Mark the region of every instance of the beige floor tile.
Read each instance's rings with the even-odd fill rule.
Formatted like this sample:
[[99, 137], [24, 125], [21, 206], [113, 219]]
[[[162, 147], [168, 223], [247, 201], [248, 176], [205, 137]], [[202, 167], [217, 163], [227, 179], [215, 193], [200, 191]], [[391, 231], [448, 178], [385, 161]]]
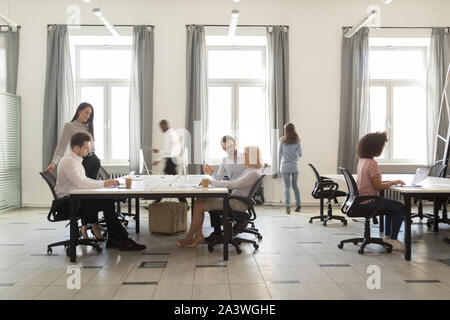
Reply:
[[228, 272], [227, 268], [223, 268], [221, 267], [219, 268], [196, 268], [194, 283], [197, 284], [228, 284], [229, 282]]
[[233, 300], [270, 300], [271, 297], [267, 288], [265, 284], [241, 284], [243, 283], [234, 284], [230, 284], [231, 291], [231, 295]]
[[271, 296], [275, 300], [309, 300], [310, 298], [305, 289], [302, 285], [298, 284], [279, 284], [267, 283], [267, 287]]
[[124, 270], [120, 271], [105, 269], [101, 269], [88, 281], [88, 285], [121, 285], [124, 280], [126, 279], [130, 272], [129, 270]]
[[243, 283], [264, 284], [264, 280], [260, 272], [259, 268], [255, 267], [228, 267], [228, 273], [230, 281], [231, 284], [236, 283], [234, 284]]
[[345, 300], [349, 298], [342, 289], [336, 284], [305, 284], [304, 287], [307, 293], [311, 299], [316, 300]]
[[33, 299], [38, 300], [70, 300], [74, 298], [80, 291], [81, 289], [79, 290], [75, 289], [71, 290], [69, 289], [65, 286], [59, 286], [53, 285], [46, 288], [41, 292]]
[[394, 300], [431, 300], [430, 296], [424, 292], [418, 290], [409, 284], [401, 283], [385, 283], [381, 285], [381, 287], [384, 293]]
[[155, 285], [121, 285], [115, 294], [112, 299], [115, 300], [151, 300], [157, 286]]
[[[82, 285], [86, 285], [101, 269], [86, 269], [82, 268], [80, 269], [81, 283]], [[68, 278], [69, 277], [74, 273], [68, 274], [64, 272], [64, 273], [59, 276], [51, 285], [54, 286], [65, 286]]]
[[189, 267], [187, 268], [165, 268], [163, 272], [159, 281], [159, 284], [164, 284], [168, 285], [171, 284], [192, 285], [194, 282], [195, 273], [196, 269]]
[[308, 283], [334, 283], [333, 279], [320, 267], [316, 265], [317, 266], [305, 267], [298, 267], [292, 266], [291, 268], [294, 273], [301, 284]]
[[152, 300], [190, 300], [192, 297], [193, 285], [167, 285], [161, 284], [157, 286], [157, 287]]
[[120, 286], [116, 285], [88, 285], [83, 287], [79, 293], [73, 298], [76, 300], [110, 300], [115, 294]]
[[59, 277], [65, 272], [65, 269], [54, 269], [50, 270], [50, 269], [46, 270], [40, 269], [41, 270], [36, 270], [16, 284], [15, 286], [48, 286], [50, 285]]
[[388, 300], [391, 298], [387, 294], [382, 291], [382, 284], [379, 289], [374, 289], [370, 290], [366, 284], [354, 283], [342, 283], [338, 285], [346, 294], [350, 299], [357, 300]]
[[193, 286], [192, 300], [230, 300], [231, 296], [230, 285], [228, 284], [197, 284]]
[[42, 286], [40, 287], [11, 287], [3, 288], [3, 289], [0, 293], [0, 300], [30, 300], [37, 296], [42, 291], [47, 288]]
[[351, 267], [322, 267], [323, 271], [337, 283], [364, 283], [366, 282], [366, 278], [361, 275], [357, 270]]
[[285, 266], [286, 267], [274, 267], [270, 268], [264, 267], [260, 267], [260, 271], [266, 283], [270, 282], [279, 281], [287, 281], [298, 280], [296, 276], [289, 267]]
[[140, 269], [135, 269], [131, 271], [124, 281], [127, 282], [158, 282], [164, 270], [163, 268], [138, 268]]

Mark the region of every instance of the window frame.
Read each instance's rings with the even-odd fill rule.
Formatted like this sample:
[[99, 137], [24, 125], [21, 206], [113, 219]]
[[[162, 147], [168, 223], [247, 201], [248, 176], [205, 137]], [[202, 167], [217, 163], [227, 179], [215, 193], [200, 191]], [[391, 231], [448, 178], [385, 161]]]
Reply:
[[[369, 74], [369, 95], [370, 93], [370, 88], [375, 87], [386, 87], [386, 113], [387, 117], [385, 125], [388, 137], [388, 141], [384, 150], [384, 158], [377, 158], [377, 161], [382, 164], [408, 164], [427, 165], [426, 160], [412, 159], [394, 159], [393, 156], [393, 140], [395, 128], [393, 127], [394, 97], [394, 87], [420, 87], [425, 88], [426, 84], [426, 77], [423, 79], [371, 79]], [[391, 50], [400, 51], [422, 51], [423, 63], [426, 72], [428, 57], [428, 46], [378, 46], [374, 45], [369, 47], [369, 52], [373, 50], [376, 51], [387, 51]]]
[[[264, 95], [265, 107], [267, 108], [267, 55], [267, 46], [246, 46], [238, 45], [224, 46], [208, 45], [206, 47], [207, 57], [207, 61], [209, 61], [209, 51], [216, 50], [220, 51], [227, 50], [233, 51], [240, 50], [244, 51], [253, 50], [258, 50], [262, 51], [262, 65], [264, 78], [256, 79], [234, 78], [208, 78], [207, 81], [207, 87], [208, 93], [210, 87], [231, 87], [231, 134], [236, 140], [236, 145], [240, 145], [238, 130], [239, 130], [239, 87], [262, 87], [264, 90]], [[209, 148], [208, 146], [206, 155], [207, 157], [207, 161], [213, 165], [219, 165], [224, 156], [220, 158], [212, 158], [209, 154]], [[209, 141], [207, 143], [218, 143], [220, 142]], [[209, 112], [209, 105], [208, 110]]]
[[103, 165], [129, 166], [129, 159], [112, 159], [112, 142], [111, 121], [112, 107], [111, 103], [112, 87], [130, 87], [130, 79], [105, 78], [97, 79], [80, 79], [80, 51], [84, 49], [106, 50], [111, 49], [132, 50], [132, 46], [126, 45], [75, 45], [75, 50], [76, 54], [75, 61], [75, 77], [76, 97], [77, 101], [81, 101], [81, 87], [103, 87], [103, 113], [104, 117], [103, 122], [104, 148], [104, 158], [101, 160]]

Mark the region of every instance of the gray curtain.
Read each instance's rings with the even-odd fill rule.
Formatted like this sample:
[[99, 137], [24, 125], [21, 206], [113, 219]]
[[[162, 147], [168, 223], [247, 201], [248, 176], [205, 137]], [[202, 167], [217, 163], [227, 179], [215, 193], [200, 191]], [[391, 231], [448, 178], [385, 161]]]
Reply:
[[[428, 149], [427, 155], [429, 166], [433, 165], [435, 161], [443, 158], [445, 142], [439, 142], [436, 151], [436, 133], [438, 122], [439, 111], [445, 83], [446, 76], [450, 61], [450, 35], [447, 31], [447, 28], [433, 28], [430, 45], [429, 58], [427, 77], [427, 141]], [[446, 138], [449, 124], [445, 102], [438, 133]], [[450, 92], [446, 91], [449, 96]], [[437, 156], [435, 160], [435, 154]]]
[[271, 147], [270, 153], [272, 158], [271, 172], [274, 179], [279, 176], [279, 166], [278, 151], [279, 139], [283, 133], [283, 125], [289, 121], [289, 28], [282, 26], [275, 26], [266, 28], [268, 44], [268, 80], [269, 118], [271, 133], [270, 143]]
[[[356, 173], [358, 159], [356, 152], [357, 144], [360, 138], [369, 131], [369, 71], [368, 66], [369, 47], [368, 42], [369, 28], [363, 28], [350, 38], [342, 37], [341, 76], [340, 118], [339, 142], [338, 153], [338, 167], [345, 167], [353, 173]], [[344, 28], [343, 33], [347, 32]]]
[[187, 30], [186, 61], [186, 128], [191, 136], [190, 142], [185, 140], [185, 146], [189, 149], [188, 162], [188, 173], [193, 174], [198, 174], [202, 173], [202, 164], [205, 160], [205, 151], [207, 148], [206, 140], [208, 128], [207, 123], [208, 116], [207, 113], [207, 64], [206, 55], [205, 32], [204, 26], [198, 25], [188, 25]]
[[6, 30], [0, 30], [0, 36], [1, 40], [0, 48], [5, 50], [5, 58], [6, 72], [4, 75], [6, 79], [5, 87], [5, 91], [12, 94], [16, 94], [17, 85], [18, 63], [19, 54], [19, 50], [20, 28], [13, 32], [11, 26]]
[[71, 116], [74, 111], [74, 87], [68, 34], [66, 25], [54, 25], [48, 27], [47, 38], [47, 56], [45, 88], [43, 122], [43, 135], [42, 158], [42, 166], [44, 170], [51, 162], [51, 161], [65, 122], [69, 121]]
[[152, 134], [153, 112], [153, 86], [154, 64], [154, 35], [153, 28], [145, 26], [133, 26], [133, 33], [132, 62], [132, 70], [130, 88], [130, 121], [129, 144], [130, 170], [138, 170], [139, 166], [139, 150], [142, 149], [145, 163], [150, 167], [152, 163]]

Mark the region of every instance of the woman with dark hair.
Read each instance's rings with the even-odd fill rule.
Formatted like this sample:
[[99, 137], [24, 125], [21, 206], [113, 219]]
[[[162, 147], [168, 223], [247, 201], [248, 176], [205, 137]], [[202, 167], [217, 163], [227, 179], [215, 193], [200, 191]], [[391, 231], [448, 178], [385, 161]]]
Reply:
[[302, 150], [299, 136], [296, 131], [295, 126], [291, 123], [284, 124], [284, 132], [279, 149], [280, 171], [284, 181], [284, 188], [286, 209], [286, 213], [290, 215], [290, 188], [293, 187], [296, 203], [296, 207], [295, 212], [300, 212], [301, 207], [300, 194], [297, 183], [298, 177], [298, 158], [302, 156]]
[[[70, 122], [65, 123], [59, 142], [53, 156], [53, 160], [46, 170], [47, 170], [53, 173], [55, 167], [65, 154], [68, 148], [72, 136], [76, 133], [83, 132], [89, 135], [91, 139], [90, 144], [90, 150], [92, 151], [85, 156], [82, 163], [86, 173], [86, 176], [92, 179], [97, 179], [100, 166], [100, 159], [95, 155], [94, 134], [94, 110], [91, 104], [83, 101], [78, 107], [73, 118]], [[101, 233], [98, 227], [97, 222], [93, 220], [91, 221], [82, 220], [83, 225], [82, 230], [83, 237], [87, 239], [87, 224], [92, 223], [92, 231], [98, 240], [102, 239]]]
[[[360, 139], [357, 148], [357, 152], [359, 159], [357, 170], [357, 180], [358, 192], [360, 196], [379, 196], [379, 192], [389, 188], [394, 185], [402, 185], [406, 184], [402, 180], [390, 181], [382, 181], [381, 173], [377, 163], [374, 159], [382, 154], [387, 138], [386, 132], [368, 133]], [[400, 230], [404, 215], [404, 207], [400, 202], [384, 198], [381, 210], [388, 213], [385, 217], [385, 234], [384, 241], [390, 243], [393, 247], [393, 249], [403, 251], [404, 247], [403, 243], [398, 240], [397, 237]], [[370, 210], [377, 206], [377, 200], [368, 200], [360, 204], [361, 209], [366, 208]]]

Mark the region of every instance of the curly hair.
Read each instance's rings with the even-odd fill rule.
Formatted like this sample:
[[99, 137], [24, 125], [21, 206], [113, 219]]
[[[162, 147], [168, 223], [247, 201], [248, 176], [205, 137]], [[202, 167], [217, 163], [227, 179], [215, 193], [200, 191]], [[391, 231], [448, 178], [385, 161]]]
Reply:
[[359, 158], [373, 158], [379, 156], [382, 152], [387, 141], [387, 132], [376, 132], [374, 133], [369, 133], [362, 137], [358, 143], [357, 150], [357, 154]]

